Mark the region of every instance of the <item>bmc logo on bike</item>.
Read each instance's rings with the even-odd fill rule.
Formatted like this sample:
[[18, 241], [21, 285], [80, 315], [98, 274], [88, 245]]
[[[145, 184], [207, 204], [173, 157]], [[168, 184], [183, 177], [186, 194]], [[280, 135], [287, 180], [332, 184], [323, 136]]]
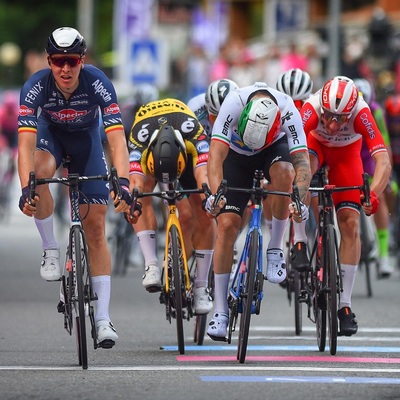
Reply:
[[34, 109], [26, 107], [25, 105], [21, 105], [19, 111], [19, 116], [23, 117], [28, 116], [34, 115]]

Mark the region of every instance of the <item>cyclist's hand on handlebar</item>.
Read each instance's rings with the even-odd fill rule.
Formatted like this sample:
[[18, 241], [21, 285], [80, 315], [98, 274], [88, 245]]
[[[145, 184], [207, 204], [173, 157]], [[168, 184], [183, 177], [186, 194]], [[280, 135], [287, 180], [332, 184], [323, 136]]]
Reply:
[[39, 200], [39, 196], [35, 193], [34, 199], [32, 199], [29, 203], [29, 195], [30, 191], [29, 186], [24, 186], [26, 187], [22, 188], [22, 193], [19, 200], [19, 206], [20, 210], [26, 215], [29, 216], [33, 216], [36, 212], [36, 205]]
[[136, 224], [139, 218], [142, 214], [142, 205], [139, 201], [134, 200], [131, 205], [129, 211], [124, 213], [125, 220], [129, 223], [132, 224]]
[[205, 211], [212, 216], [215, 217], [218, 215], [226, 204], [226, 199], [224, 196], [220, 196], [220, 199], [217, 205], [216, 203], [215, 205], [216, 195], [210, 195], [206, 200], [204, 207]]
[[308, 208], [304, 203], [300, 202], [300, 209], [301, 207], [300, 213], [297, 209], [297, 204], [293, 202], [289, 204], [289, 211], [292, 217], [295, 222], [299, 223], [303, 221], [307, 221], [309, 217], [309, 212]]
[[120, 187], [121, 191], [119, 196], [116, 196], [116, 195], [113, 188], [111, 191], [111, 197], [112, 197], [114, 201], [113, 201], [116, 213], [117, 212], [127, 212], [132, 202], [132, 197], [129, 188], [129, 179], [125, 178], [119, 178], [118, 180]]
[[364, 200], [365, 196], [362, 192], [360, 196], [362, 202], [363, 208], [366, 215], [369, 216], [375, 213], [377, 210], [379, 206], [379, 200], [376, 194], [371, 189], [370, 194], [370, 202], [368, 205]]

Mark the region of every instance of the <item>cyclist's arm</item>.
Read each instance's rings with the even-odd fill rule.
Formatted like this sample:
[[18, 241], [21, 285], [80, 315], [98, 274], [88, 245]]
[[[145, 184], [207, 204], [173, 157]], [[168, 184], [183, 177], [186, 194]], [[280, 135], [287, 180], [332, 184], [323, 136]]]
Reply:
[[389, 181], [391, 173], [391, 165], [389, 156], [387, 151], [381, 151], [373, 154], [373, 158], [376, 165], [374, 173], [371, 184], [371, 189], [378, 197], [382, 194], [386, 187]]
[[36, 141], [37, 137], [36, 133], [30, 132], [19, 132], [18, 155], [18, 170], [21, 188], [28, 186], [29, 173], [34, 170], [34, 155], [36, 147]]
[[223, 178], [223, 163], [227, 156], [228, 155], [229, 147], [225, 142], [222, 142], [217, 139], [213, 139], [215, 140], [211, 140], [210, 149], [208, 156], [207, 168], [207, 172], [209, 184], [212, 193], [215, 194]]
[[300, 200], [305, 203], [306, 196], [310, 185], [311, 179], [311, 175], [310, 162], [308, 150], [296, 151], [298, 152], [291, 153], [291, 158], [294, 169], [296, 174], [295, 179], [295, 183], [299, 190]]
[[109, 146], [112, 163], [116, 168], [118, 173], [118, 177], [128, 178], [129, 174], [129, 157], [126, 142], [124, 129], [121, 127], [116, 128], [110, 132], [107, 132], [107, 138]]

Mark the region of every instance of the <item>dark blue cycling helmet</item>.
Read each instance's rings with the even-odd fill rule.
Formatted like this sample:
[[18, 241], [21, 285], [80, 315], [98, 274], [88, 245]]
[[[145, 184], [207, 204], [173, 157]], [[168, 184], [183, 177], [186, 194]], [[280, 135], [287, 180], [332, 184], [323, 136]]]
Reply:
[[86, 43], [83, 37], [76, 29], [68, 27], [63, 27], [55, 30], [49, 37], [47, 41], [46, 51], [50, 55], [55, 54], [76, 53], [82, 56], [86, 53], [87, 49]]

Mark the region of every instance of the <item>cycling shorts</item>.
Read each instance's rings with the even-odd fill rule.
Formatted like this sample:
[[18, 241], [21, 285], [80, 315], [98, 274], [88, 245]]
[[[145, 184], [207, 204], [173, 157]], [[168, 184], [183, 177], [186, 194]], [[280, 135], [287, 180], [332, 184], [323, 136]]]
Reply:
[[[230, 149], [228, 155], [225, 160], [223, 166], [223, 176], [227, 181], [228, 187], [252, 188], [254, 175], [255, 170], [263, 170], [265, 178], [271, 181], [269, 170], [272, 165], [276, 162], [287, 162], [291, 163], [291, 159], [286, 136], [268, 147], [259, 153], [250, 156], [240, 154]], [[227, 204], [220, 213], [226, 213], [231, 212], [242, 216], [245, 209], [250, 198], [250, 194], [233, 192], [226, 192]]]
[[[62, 164], [63, 160], [68, 159], [67, 169], [69, 173], [77, 173], [80, 175], [90, 176], [107, 174], [107, 169], [106, 160], [101, 141], [99, 127], [76, 131], [64, 130], [41, 119], [38, 120], [37, 141], [37, 150], [46, 151], [53, 155], [55, 159], [57, 168]], [[81, 192], [79, 202], [82, 204], [90, 203], [95, 204], [107, 204], [109, 196], [108, 182], [99, 180], [95, 180], [82, 183], [78, 187]]]
[[[308, 135], [307, 139], [309, 152], [317, 157], [319, 163], [319, 167], [327, 167], [329, 184], [340, 186], [357, 186], [363, 184], [363, 163], [360, 155], [362, 139], [346, 146], [336, 147], [328, 147], [323, 145], [312, 135]], [[357, 189], [340, 192], [336, 192], [332, 195], [337, 213], [341, 208], [350, 208], [359, 212], [361, 207], [360, 190]]]

